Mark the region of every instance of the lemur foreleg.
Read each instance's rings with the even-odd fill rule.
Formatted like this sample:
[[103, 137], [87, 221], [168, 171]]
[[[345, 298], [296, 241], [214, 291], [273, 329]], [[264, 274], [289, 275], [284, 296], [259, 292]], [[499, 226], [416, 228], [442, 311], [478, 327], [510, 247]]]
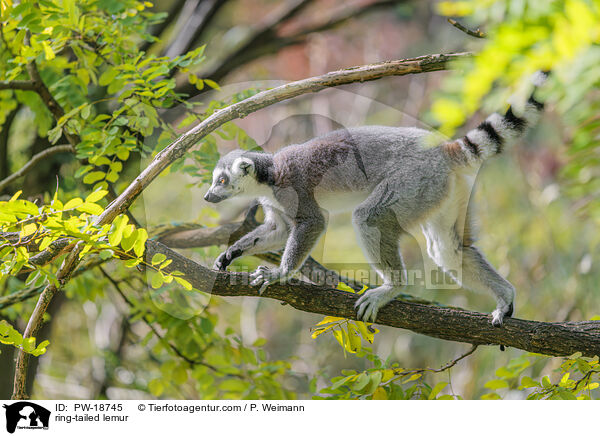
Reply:
[[261, 286], [258, 292], [262, 294], [267, 287], [274, 282], [284, 280], [300, 268], [310, 253], [312, 249], [325, 229], [325, 218], [321, 215], [305, 218], [300, 218], [296, 220], [291, 229], [279, 267], [271, 269], [264, 266], [259, 266], [254, 272], [250, 274], [251, 286]]
[[250, 232], [242, 237], [218, 256], [214, 263], [213, 269], [226, 270], [227, 266], [236, 258], [246, 255], [257, 254], [272, 251], [277, 251], [284, 247], [289, 234], [289, 230], [284, 221], [271, 213], [267, 213], [266, 221]]

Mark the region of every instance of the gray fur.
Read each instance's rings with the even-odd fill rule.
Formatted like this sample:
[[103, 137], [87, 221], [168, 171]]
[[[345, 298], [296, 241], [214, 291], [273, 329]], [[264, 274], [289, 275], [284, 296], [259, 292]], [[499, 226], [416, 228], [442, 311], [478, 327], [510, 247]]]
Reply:
[[229, 247], [215, 262], [214, 268], [224, 270], [235, 257], [285, 248], [278, 268], [259, 267], [251, 276], [252, 286], [261, 285], [261, 292], [272, 282], [285, 279], [298, 270], [325, 230], [328, 212], [353, 208], [353, 222], [361, 245], [368, 260], [384, 281], [383, 286], [367, 291], [357, 302], [358, 317], [366, 321], [374, 321], [379, 309], [398, 295], [407, 279], [399, 247], [400, 235], [423, 231], [427, 241], [427, 254], [465, 288], [489, 291], [496, 297], [497, 305], [491, 321], [496, 326], [502, 325], [503, 318], [512, 314], [515, 292], [514, 287], [497, 273], [473, 243], [467, 207], [474, 177], [481, 161], [502, 151], [507, 142], [521, 134], [526, 124], [531, 123], [542, 107], [532, 96], [524, 114], [517, 116], [510, 110], [504, 115], [494, 114], [462, 138], [431, 148], [424, 146], [429, 132], [420, 129], [377, 126], [368, 126], [335, 131], [300, 144], [288, 146], [273, 154], [236, 150], [221, 158], [213, 173], [213, 182], [205, 198], [209, 201], [217, 202], [235, 195], [245, 195], [259, 199], [266, 214], [264, 223]]

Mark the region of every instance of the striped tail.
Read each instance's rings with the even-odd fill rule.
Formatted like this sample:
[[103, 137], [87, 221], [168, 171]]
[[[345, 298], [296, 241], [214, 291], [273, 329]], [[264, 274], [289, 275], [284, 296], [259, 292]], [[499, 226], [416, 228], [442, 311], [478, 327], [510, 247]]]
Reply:
[[494, 155], [501, 153], [506, 144], [522, 135], [527, 127], [537, 122], [545, 105], [534, 98], [535, 91], [546, 81], [548, 73], [544, 72], [537, 72], [533, 79], [535, 87], [533, 92], [526, 104], [524, 113], [518, 116], [513, 113], [511, 106], [503, 116], [497, 113], [491, 115], [474, 129], [469, 131], [464, 137], [446, 143], [441, 146], [453, 161], [460, 165], [475, 165]]

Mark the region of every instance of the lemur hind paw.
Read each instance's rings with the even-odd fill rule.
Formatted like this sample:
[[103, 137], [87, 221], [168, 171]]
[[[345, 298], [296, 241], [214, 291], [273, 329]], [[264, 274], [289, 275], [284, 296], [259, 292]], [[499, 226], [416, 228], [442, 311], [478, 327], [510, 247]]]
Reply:
[[277, 268], [271, 269], [261, 265], [253, 272], [249, 274], [250, 282], [250, 286], [256, 286], [261, 285], [259, 290], [259, 294], [262, 294], [269, 285], [281, 279], [282, 277], [280, 272]]
[[492, 312], [492, 325], [495, 327], [502, 327], [503, 323], [505, 317], [511, 317], [514, 311], [514, 307], [513, 303], [509, 303], [511, 304], [505, 306], [501, 308], [498, 308]]
[[395, 298], [397, 291], [395, 288], [389, 287], [384, 285], [378, 288], [367, 290], [356, 302], [354, 307], [357, 311], [357, 317], [364, 322], [375, 322], [379, 309]]

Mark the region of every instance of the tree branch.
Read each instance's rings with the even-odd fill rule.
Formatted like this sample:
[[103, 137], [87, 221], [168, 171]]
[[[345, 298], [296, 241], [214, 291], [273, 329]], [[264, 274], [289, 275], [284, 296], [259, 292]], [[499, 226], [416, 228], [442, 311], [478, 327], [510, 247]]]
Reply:
[[[587, 356], [600, 355], [600, 321], [564, 322], [545, 322], [506, 318], [502, 328], [492, 327], [490, 315], [457, 308], [446, 307], [397, 299], [380, 309], [377, 320], [377, 324], [405, 329], [436, 338], [479, 345], [500, 345], [543, 354], [557, 356], [570, 355], [578, 351]], [[354, 304], [359, 296], [355, 294], [322, 287], [299, 281], [292, 284], [271, 284], [261, 296], [282, 301], [299, 310], [357, 320]], [[185, 278], [198, 290], [221, 296], [259, 296], [257, 287], [248, 286], [248, 274], [212, 271], [157, 242], [151, 240], [146, 243], [146, 256], [149, 262], [154, 254], [161, 253], [174, 261], [167, 268], [185, 273]]]
[[0, 81], [0, 90], [5, 90], [9, 89], [18, 90], [25, 90], [36, 91], [36, 83], [32, 80], [15, 80], [13, 81]]
[[155, 41], [145, 41], [140, 45], [140, 50], [145, 52], [149, 50], [156, 40], [161, 40], [162, 33], [167, 29], [172, 22], [180, 13], [185, 4], [189, 0], [176, 0], [171, 7], [167, 14], [167, 17], [160, 23], [154, 27], [151, 31], [151, 35], [159, 38], [155, 38]]
[[[412, 59], [391, 61], [350, 68], [290, 83], [261, 92], [240, 102], [219, 110], [181, 136], [157, 154], [148, 166], [125, 190], [122, 194], [109, 205], [96, 221], [96, 226], [110, 223], [128, 208], [149, 184], [166, 168], [185, 153], [202, 138], [227, 122], [237, 118], [242, 118], [253, 112], [282, 101], [311, 92], [317, 92], [326, 88], [357, 82], [369, 81], [388, 76], [412, 74], [444, 70], [452, 60], [470, 57], [470, 53], [428, 55]], [[30, 318], [24, 334], [24, 338], [35, 337], [49, 303], [59, 289], [53, 283], [44, 289]], [[13, 399], [21, 399], [26, 397], [25, 388], [29, 355], [20, 349], [17, 356], [14, 382]], [[57, 273], [61, 287], [66, 283], [80, 261], [79, 254], [83, 248], [83, 241], [79, 242], [63, 263]]]
[[448, 17], [447, 21], [452, 25], [463, 32], [471, 36], [478, 38], [485, 38], [488, 36], [483, 32], [479, 29], [479, 28], [475, 30], [472, 30], [464, 26], [455, 20]]
[[54, 146], [50, 148], [44, 150], [39, 153], [35, 154], [24, 166], [14, 173], [7, 177], [3, 180], [0, 180], [0, 191], [1, 191], [12, 182], [28, 173], [36, 165], [40, 162], [55, 154], [64, 153], [74, 153], [74, 149], [72, 145], [62, 145]]
[[[30, 78], [34, 85], [34, 91], [37, 92], [54, 117], [57, 122], [61, 117], [65, 115], [64, 109], [60, 105], [55, 99], [44, 82], [39, 72], [35, 59], [34, 59], [29, 63], [27, 64], [27, 68]], [[81, 141], [78, 137], [67, 132], [66, 127], [62, 129], [65, 137], [69, 143], [74, 147]], [[30, 43], [30, 36], [28, 31], [23, 42], [28, 46]]]
[[[394, 6], [406, 0], [380, 0], [367, 4], [344, 10], [331, 16], [327, 21], [303, 28], [290, 35], [284, 36], [277, 36], [277, 29], [296, 15], [313, 1], [311, 0], [298, 1], [280, 14], [267, 21], [236, 49], [217, 64], [205, 71], [200, 72], [199, 76], [219, 82], [233, 71], [241, 66], [267, 55], [276, 53], [283, 48], [303, 43], [309, 34], [323, 31], [337, 27], [352, 18], [358, 17], [377, 9], [381, 9]], [[199, 94], [195, 86], [187, 82], [177, 87], [177, 91], [193, 96]]]
[[183, 54], [199, 45], [198, 41], [207, 28], [211, 21], [220, 9], [225, 5], [228, 0], [204, 0], [195, 5], [193, 13], [189, 16], [181, 27], [176, 37], [170, 45], [165, 51], [165, 56], [174, 57]]

